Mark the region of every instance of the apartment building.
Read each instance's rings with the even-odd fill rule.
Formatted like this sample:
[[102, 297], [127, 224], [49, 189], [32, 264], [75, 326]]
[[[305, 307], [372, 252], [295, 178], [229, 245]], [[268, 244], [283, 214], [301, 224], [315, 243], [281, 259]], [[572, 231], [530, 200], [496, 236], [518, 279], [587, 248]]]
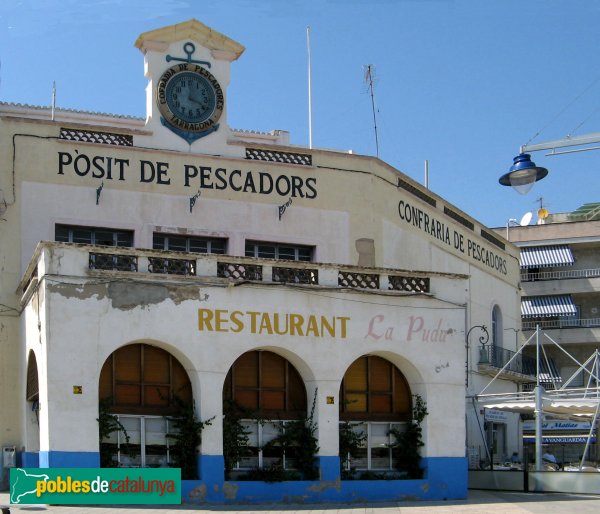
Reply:
[[[530, 358], [530, 366], [534, 365], [536, 357], [536, 337], [540, 343], [542, 368], [539, 379], [546, 390], [553, 390], [565, 386], [573, 390], [573, 395], [579, 388], [584, 395], [586, 387], [598, 387], [598, 351], [600, 347], [600, 203], [589, 203], [572, 212], [547, 215], [543, 210], [537, 223], [525, 226], [509, 226], [504, 236], [520, 248], [521, 286], [522, 342], [530, 341], [523, 351], [524, 358]], [[568, 422], [561, 422], [549, 416], [545, 423], [544, 444], [562, 463], [579, 462], [585, 450], [590, 430], [590, 422], [577, 421], [573, 418]], [[595, 426], [587, 459], [594, 461], [598, 460]], [[533, 423], [525, 421], [524, 436], [526, 444], [533, 441]], [[523, 384], [523, 390], [532, 390], [534, 383]]]

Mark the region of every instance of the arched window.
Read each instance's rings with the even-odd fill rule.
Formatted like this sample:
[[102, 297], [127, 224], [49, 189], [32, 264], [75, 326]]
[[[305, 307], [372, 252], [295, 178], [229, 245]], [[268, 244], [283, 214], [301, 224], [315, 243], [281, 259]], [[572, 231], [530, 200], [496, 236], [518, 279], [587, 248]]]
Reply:
[[383, 420], [387, 421], [398, 420], [407, 421], [411, 416], [411, 395], [407, 381], [397, 368], [387, 360], [376, 356], [363, 356], [352, 363], [346, 372], [342, 381], [340, 392], [340, 419], [345, 420]]
[[223, 393], [225, 418], [224, 423], [224, 435], [227, 436], [227, 428], [239, 413], [232, 408], [232, 404], [242, 409], [244, 413], [241, 422], [248, 437], [248, 442], [244, 456], [231, 463], [225, 447], [226, 470], [229, 478], [235, 478], [254, 469], [265, 469], [278, 466], [286, 470], [295, 470], [296, 447], [289, 447], [284, 451], [280, 445], [267, 445], [284, 433], [289, 422], [305, 418], [307, 414], [307, 400], [305, 386], [299, 374], [292, 364], [282, 357], [270, 351], [250, 351], [240, 356], [231, 367], [225, 381]]
[[173, 442], [166, 436], [173, 431], [167, 416], [177, 414], [182, 405], [190, 405], [192, 401], [191, 384], [185, 370], [179, 361], [168, 352], [152, 345], [144, 344], [132, 344], [120, 348], [111, 354], [105, 362], [101, 371], [99, 387], [99, 398], [101, 405], [101, 418], [103, 412], [113, 415], [123, 429], [112, 433], [107, 441], [101, 442], [101, 458], [103, 465], [127, 467], [156, 467], [169, 465], [170, 459], [170, 446]]
[[103, 366], [100, 377], [100, 400], [105, 401], [111, 413], [132, 413], [158, 415], [167, 415], [178, 411], [178, 405], [172, 401], [175, 396], [185, 403], [190, 403], [192, 398], [190, 381], [184, 368], [170, 353], [157, 347], [146, 344], [132, 344], [120, 348], [111, 354]]
[[305, 416], [307, 403], [306, 392], [302, 379], [294, 367], [284, 358], [270, 351], [252, 351], [244, 354], [237, 359], [229, 371], [225, 382], [224, 395], [224, 400], [232, 400], [241, 407], [253, 412], [258, 416], [270, 419], [298, 419]]
[[404, 376], [392, 363], [378, 356], [363, 356], [354, 361], [346, 371], [340, 387], [340, 450], [344, 452], [344, 434], [351, 432], [362, 437], [363, 441], [362, 447], [358, 449], [341, 456], [345, 470], [393, 470], [397, 463], [396, 453], [392, 447], [393, 437], [389, 431], [393, 429], [402, 430], [412, 416], [412, 401], [410, 388]]

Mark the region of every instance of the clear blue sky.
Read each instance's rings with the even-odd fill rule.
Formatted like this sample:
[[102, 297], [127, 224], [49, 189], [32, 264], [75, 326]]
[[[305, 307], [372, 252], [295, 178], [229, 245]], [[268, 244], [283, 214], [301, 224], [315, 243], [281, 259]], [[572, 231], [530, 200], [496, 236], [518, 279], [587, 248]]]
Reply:
[[246, 46], [246, 51], [232, 66], [232, 81], [228, 93], [230, 125], [235, 128], [265, 131], [276, 129], [290, 130], [292, 144], [308, 145], [306, 27], [311, 26], [313, 113], [313, 147], [351, 149], [356, 153], [374, 155], [376, 151], [370, 98], [363, 80], [363, 65], [374, 64], [377, 76], [375, 92], [380, 158], [422, 183], [425, 159], [429, 161], [429, 188], [488, 226], [505, 226], [509, 218], [520, 219], [525, 212], [538, 210], [540, 197], [551, 212], [568, 212], [587, 202], [600, 202], [600, 150], [549, 157], [543, 151], [532, 154], [535, 162], [551, 171], [526, 197], [498, 184], [498, 177], [507, 171], [520, 147], [538, 133], [532, 143], [600, 131], [600, 2], [591, 0], [0, 0], [0, 101], [49, 106], [53, 79], [56, 83], [58, 107], [139, 116], [145, 116], [145, 85], [142, 54], [133, 46], [139, 33], [194, 18]]

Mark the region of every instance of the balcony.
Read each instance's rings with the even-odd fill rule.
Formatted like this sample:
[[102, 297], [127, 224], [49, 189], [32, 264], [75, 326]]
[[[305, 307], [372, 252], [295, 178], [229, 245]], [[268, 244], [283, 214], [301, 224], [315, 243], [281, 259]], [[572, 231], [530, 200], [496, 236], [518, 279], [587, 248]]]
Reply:
[[593, 278], [600, 277], [600, 268], [595, 268], [591, 269], [574, 269], [558, 271], [539, 271], [535, 272], [527, 271], [521, 272], [521, 281], [524, 282], [571, 279], [586, 278]]
[[564, 318], [562, 319], [540, 320], [539, 321], [523, 320], [522, 323], [522, 329], [525, 331], [535, 331], [537, 326], [544, 330], [579, 328], [591, 328], [600, 327], [600, 318], [574, 319]]
[[459, 279], [465, 279], [464, 275], [432, 273], [381, 268], [363, 268], [349, 265], [243, 257], [215, 254], [205, 254], [165, 251], [124, 247], [106, 247], [83, 244], [48, 242], [40, 242], [19, 286], [24, 302], [38, 279], [46, 274], [68, 275], [91, 278], [117, 274], [126, 275], [128, 280], [195, 281], [218, 283], [264, 282], [292, 286], [321, 288], [350, 289], [400, 295], [424, 294], [429, 295], [435, 290], [447, 290], [445, 283], [449, 284]]
[[522, 328], [527, 338], [530, 334], [525, 333], [535, 331], [537, 325], [554, 340], [562, 344], [574, 344], [579, 343], [600, 344], [600, 318], [559, 318], [534, 321], [529, 318], [522, 320]]
[[600, 293], [600, 268], [594, 268], [590, 269], [575, 269], [556, 271], [537, 271], [539, 272], [526, 271], [521, 273], [521, 282], [525, 295], [530, 296], [541, 296], [567, 292], [571, 294], [595, 294]]
[[478, 366], [478, 371], [486, 375], [494, 377], [506, 366], [499, 378], [508, 378], [516, 382], [528, 383], [535, 379], [536, 364], [535, 359], [523, 355], [494, 345], [482, 345], [480, 348], [480, 354]]

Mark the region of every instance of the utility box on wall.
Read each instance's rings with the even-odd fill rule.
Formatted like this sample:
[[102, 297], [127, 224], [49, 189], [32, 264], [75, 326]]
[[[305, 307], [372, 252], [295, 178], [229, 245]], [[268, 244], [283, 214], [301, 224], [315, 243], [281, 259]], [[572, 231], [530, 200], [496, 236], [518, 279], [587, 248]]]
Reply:
[[16, 449], [13, 445], [12, 447], [2, 447], [2, 468], [12, 468], [16, 467]]
[[10, 468], [16, 467], [16, 447], [13, 446], [9, 447], [2, 447], [2, 458], [0, 472], [0, 491], [4, 491], [8, 490], [9, 486], [10, 478]]

